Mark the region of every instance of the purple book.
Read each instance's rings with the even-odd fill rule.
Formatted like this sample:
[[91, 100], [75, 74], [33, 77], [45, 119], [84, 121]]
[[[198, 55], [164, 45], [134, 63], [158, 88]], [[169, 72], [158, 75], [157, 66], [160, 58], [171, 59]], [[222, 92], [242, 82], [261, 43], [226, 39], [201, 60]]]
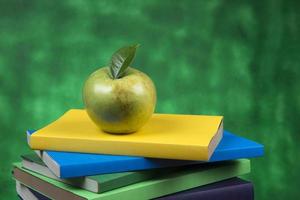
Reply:
[[176, 193], [158, 198], [156, 199], [159, 200], [216, 200], [220, 199], [225, 200], [253, 200], [254, 198], [254, 192], [253, 185], [251, 182], [243, 180], [239, 178], [234, 178], [222, 181], [195, 188], [181, 192]]

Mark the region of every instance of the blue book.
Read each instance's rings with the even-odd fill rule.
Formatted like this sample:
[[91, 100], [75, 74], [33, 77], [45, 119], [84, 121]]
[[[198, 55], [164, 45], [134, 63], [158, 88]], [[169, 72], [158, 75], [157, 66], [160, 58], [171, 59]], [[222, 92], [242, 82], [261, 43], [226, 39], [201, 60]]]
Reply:
[[[181, 166], [201, 163], [202, 161], [173, 160], [167, 159], [160, 159], [129, 156], [113, 155], [93, 154], [69, 152], [46, 151], [36, 150], [37, 153], [51, 171], [57, 176], [61, 178], [71, 178], [75, 177], [96, 175], [110, 173], [133, 171], [158, 168]], [[223, 138], [208, 162], [212, 162], [245, 158], [258, 157], [263, 155], [264, 151], [263, 145], [239, 136], [237, 136], [227, 131], [224, 131]], [[35, 131], [27, 131], [27, 134], [31, 134]]]

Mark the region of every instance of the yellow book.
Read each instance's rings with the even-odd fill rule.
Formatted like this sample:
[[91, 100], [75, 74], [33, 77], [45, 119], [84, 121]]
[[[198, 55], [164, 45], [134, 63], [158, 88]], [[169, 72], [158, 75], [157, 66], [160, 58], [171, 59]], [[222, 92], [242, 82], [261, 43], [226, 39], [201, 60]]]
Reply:
[[191, 115], [167, 114], [153, 114], [151, 118], [144, 127], [134, 133], [126, 135], [114, 135], [106, 133], [99, 129], [89, 118], [85, 110], [73, 109], [67, 112], [57, 120], [45, 127], [28, 136], [28, 143], [32, 149], [62, 151], [106, 154], [119, 155], [140, 156], [144, 157], [189, 160], [201, 160], [205, 161], [209, 159], [222, 137], [223, 133], [223, 116], [217, 116]]

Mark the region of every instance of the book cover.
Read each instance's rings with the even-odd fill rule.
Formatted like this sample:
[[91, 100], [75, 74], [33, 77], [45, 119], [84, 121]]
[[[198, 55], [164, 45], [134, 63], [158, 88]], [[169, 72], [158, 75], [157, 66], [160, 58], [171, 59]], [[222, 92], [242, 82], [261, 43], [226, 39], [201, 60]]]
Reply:
[[[125, 156], [79, 153], [65, 152], [49, 151], [37, 151], [38, 154], [44, 162], [55, 175], [62, 178], [69, 178], [81, 176], [88, 176], [98, 174], [113, 173], [117, 172], [132, 171], [148, 169], [161, 168], [175, 166], [180, 166], [200, 163], [202, 162], [195, 161], [162, 159], [157, 159], [141, 157]], [[229, 160], [244, 158], [249, 158], [261, 156], [263, 155], [264, 151], [263, 145], [231, 133], [225, 130], [223, 137], [209, 161], [210, 162]], [[27, 134], [30, 134], [34, 131], [27, 131]]]
[[204, 165], [194, 165], [183, 167], [179, 167], [175, 170], [167, 173], [160, 173], [152, 179], [141, 182], [99, 194], [94, 193], [62, 183], [62, 182], [52, 179], [22, 168], [20, 163], [15, 163], [14, 165], [13, 174], [14, 178], [23, 184], [53, 199], [66, 199], [64, 200], [75, 199], [111, 200], [115, 199], [132, 200], [138, 199], [137, 200], [149, 199], [158, 197], [197, 187], [203, 185], [223, 180], [241, 175], [250, 172], [250, 161], [246, 159], [239, 159], [241, 160], [228, 161], [224, 162], [208, 163]]
[[161, 197], [157, 198], [157, 200], [215, 200], [219, 199], [226, 200], [254, 200], [254, 190], [253, 185], [251, 182], [238, 178], [233, 178], [231, 179], [230, 179], [214, 183], [203, 186], [197, 187], [192, 189]]
[[[73, 186], [82, 188], [89, 191], [97, 193], [101, 193], [129, 185], [136, 183], [153, 178], [157, 173], [162, 173], [162, 170], [158, 171], [159, 170], [149, 170], [126, 172], [116, 173], [91, 176], [87, 176], [74, 178], [63, 179], [58, 177], [49, 170], [49, 169], [35, 153], [21, 156], [22, 158], [22, 164], [23, 168], [27, 169], [45, 176], [65, 183]], [[165, 169], [166, 173], [170, 169]]]
[[145, 157], [170, 159], [193, 160], [201, 160], [208, 161], [222, 137], [223, 133], [223, 116], [217, 116], [192, 115], [160, 114], [153, 114], [149, 122], [138, 131], [132, 134], [122, 135], [114, 135], [106, 133], [99, 129], [89, 118], [85, 110], [73, 109], [67, 112], [57, 120], [32, 134], [28, 138], [29, 146], [33, 149], [88, 153], [94, 153], [118, 155], [141, 156]]
[[[233, 178], [227, 180], [221, 181], [198, 187], [181, 192], [176, 193], [161, 197], [156, 198], [156, 200], [215, 200], [219, 199], [226, 200], [254, 200], [254, 191], [252, 183], [239, 178]], [[31, 193], [30, 195], [34, 196], [38, 200], [48, 200], [48, 198], [42, 194], [23, 185], [21, 186], [27, 188], [27, 191]]]

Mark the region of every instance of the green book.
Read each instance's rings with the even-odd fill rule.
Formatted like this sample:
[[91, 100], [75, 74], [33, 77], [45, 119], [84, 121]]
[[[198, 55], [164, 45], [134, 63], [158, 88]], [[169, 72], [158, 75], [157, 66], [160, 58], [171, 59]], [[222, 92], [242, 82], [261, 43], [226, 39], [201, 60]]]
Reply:
[[126, 172], [109, 174], [105, 174], [92, 176], [82, 177], [67, 179], [62, 179], [53, 174], [51, 171], [36, 154], [32, 153], [34, 154], [22, 155], [22, 164], [23, 168], [24, 168], [45, 176], [73, 186], [79, 187], [86, 190], [97, 193], [102, 193], [108, 191], [135, 183], [150, 179], [156, 174], [158, 170], [148, 170], [144, 171]]
[[183, 167], [179, 167], [166, 173], [159, 173], [151, 179], [113, 190], [100, 194], [93, 193], [86, 190], [80, 189], [50, 178], [44, 176], [26, 169], [22, 168], [21, 163], [15, 163], [14, 165], [13, 174], [16, 180], [17, 180], [28, 187], [41, 193], [50, 198], [57, 199], [64, 199], [68, 200], [75, 199], [107, 200], [113, 200], [118, 199], [127, 200], [138, 200], [155, 198], [200, 186], [238, 176], [250, 172], [250, 161], [246, 159], [242, 159], [238, 160], [213, 163], [208, 163]]

